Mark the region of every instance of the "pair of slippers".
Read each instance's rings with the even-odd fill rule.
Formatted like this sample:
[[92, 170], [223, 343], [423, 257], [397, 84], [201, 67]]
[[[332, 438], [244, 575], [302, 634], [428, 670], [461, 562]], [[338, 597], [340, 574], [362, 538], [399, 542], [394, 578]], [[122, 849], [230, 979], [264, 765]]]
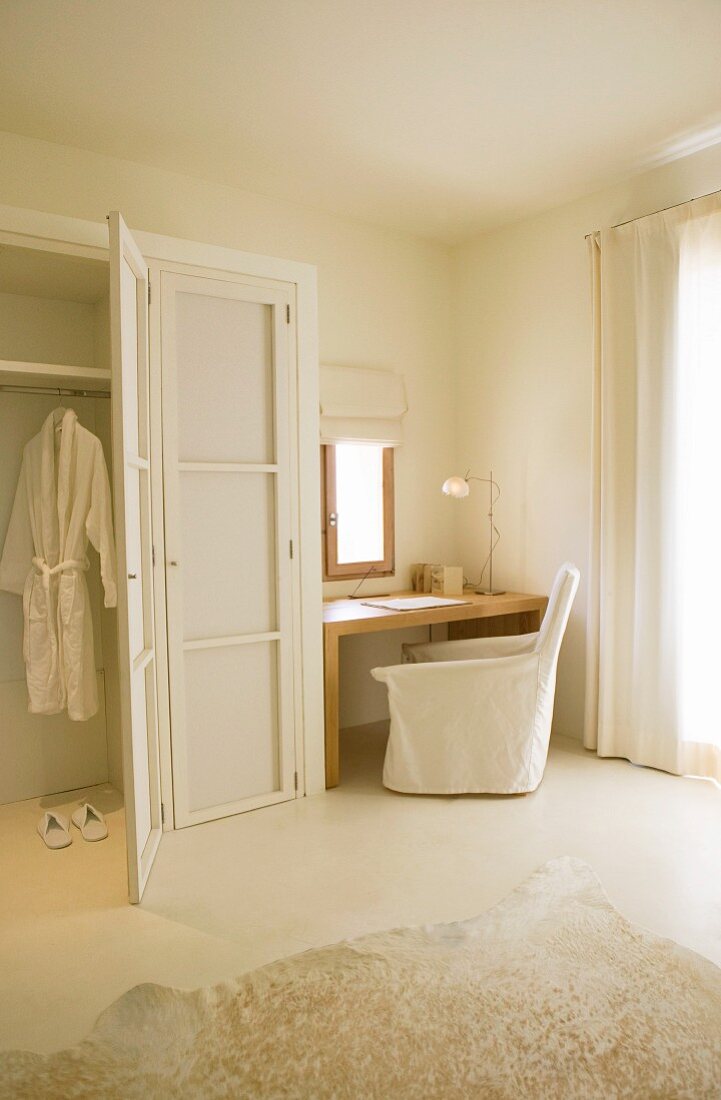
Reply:
[[[68, 820], [64, 815], [49, 810], [43, 816], [37, 826], [37, 830], [47, 847], [52, 850], [58, 850], [69, 846], [72, 842]], [[72, 823], [79, 829], [84, 840], [94, 842], [105, 839], [108, 835], [108, 829], [103, 814], [88, 803], [83, 803], [71, 815]]]

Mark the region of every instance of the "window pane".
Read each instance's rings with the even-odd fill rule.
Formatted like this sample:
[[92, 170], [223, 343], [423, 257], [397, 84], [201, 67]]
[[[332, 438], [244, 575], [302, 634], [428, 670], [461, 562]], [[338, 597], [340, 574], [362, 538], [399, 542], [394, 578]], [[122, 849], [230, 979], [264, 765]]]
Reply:
[[381, 446], [350, 444], [337, 444], [336, 449], [336, 505], [338, 514], [337, 537], [337, 560], [339, 564], [380, 561], [384, 558], [383, 500], [383, 450]]

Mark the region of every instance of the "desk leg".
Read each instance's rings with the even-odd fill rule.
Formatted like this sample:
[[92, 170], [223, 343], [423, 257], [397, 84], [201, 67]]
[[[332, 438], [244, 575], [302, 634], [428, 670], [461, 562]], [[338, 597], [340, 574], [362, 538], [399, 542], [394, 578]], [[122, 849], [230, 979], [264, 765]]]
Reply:
[[340, 776], [339, 761], [339, 637], [326, 630], [324, 641], [324, 678], [325, 700], [325, 766], [326, 788], [336, 787], [339, 783]]

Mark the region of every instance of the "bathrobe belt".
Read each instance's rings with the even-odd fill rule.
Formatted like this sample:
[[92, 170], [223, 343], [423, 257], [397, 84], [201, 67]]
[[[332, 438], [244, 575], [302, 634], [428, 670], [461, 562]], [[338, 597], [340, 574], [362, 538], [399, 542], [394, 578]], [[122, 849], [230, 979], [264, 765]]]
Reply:
[[50, 578], [55, 575], [75, 569], [84, 571], [88, 569], [88, 561], [74, 560], [69, 559], [59, 563], [51, 568], [43, 557], [33, 557], [32, 562], [38, 572], [42, 574], [42, 582], [46, 592], [50, 588]]

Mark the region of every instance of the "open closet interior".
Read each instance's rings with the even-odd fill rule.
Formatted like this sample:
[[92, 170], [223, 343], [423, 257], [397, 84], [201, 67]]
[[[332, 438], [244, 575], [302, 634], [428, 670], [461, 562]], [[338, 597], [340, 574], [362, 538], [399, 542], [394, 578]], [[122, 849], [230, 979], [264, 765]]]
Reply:
[[[40, 432], [48, 417], [55, 413], [56, 465], [63, 425], [62, 408], [74, 410], [79, 424], [99, 439], [112, 486], [110, 289], [108, 261], [40, 247], [23, 247], [0, 241], [0, 554], [9, 528], [25, 445]], [[4, 823], [34, 830], [45, 809], [59, 810], [68, 816], [80, 800], [92, 802], [120, 829], [123, 781], [116, 608], [105, 606], [97, 551], [89, 544], [86, 577], [91, 614], [98, 704], [96, 712], [83, 720], [72, 720], [66, 708], [58, 713], [29, 713], [24, 651], [24, 597], [15, 592], [0, 591], [0, 749], [4, 763], [0, 773], [0, 804]], [[35, 837], [29, 849], [38, 860], [54, 857]], [[75, 847], [103, 849], [103, 845], [84, 845], [78, 829], [72, 829]], [[93, 856], [96, 872], [100, 855]]]
[[[323, 762], [319, 578], [302, 546], [317, 526], [317, 354], [315, 348], [315, 271], [303, 265], [144, 234], [137, 241], [116, 210], [100, 225], [4, 207], [0, 212], [0, 746], [0, 837], [17, 855], [18, 879], [45, 883], [34, 896], [52, 904], [53, 881], [67, 882], [59, 868], [91, 861], [93, 881], [118, 882], [118, 899], [140, 900], [165, 831], [277, 804], [323, 787]], [[109, 839], [89, 844], [77, 826], [66, 831], [67, 860], [35, 832], [45, 813], [70, 814], [86, 801], [107, 816]], [[311, 738], [305, 739], [306, 714], [312, 714]]]

